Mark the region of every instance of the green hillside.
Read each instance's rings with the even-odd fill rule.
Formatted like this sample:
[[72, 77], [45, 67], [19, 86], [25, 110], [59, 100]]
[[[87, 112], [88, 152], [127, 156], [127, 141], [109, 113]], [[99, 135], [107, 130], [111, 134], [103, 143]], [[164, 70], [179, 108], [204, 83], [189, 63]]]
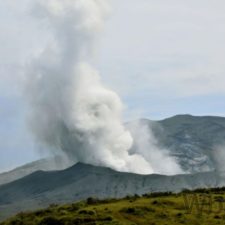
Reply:
[[137, 196], [129, 197], [119, 200], [114, 199], [106, 200], [99, 200], [92, 198], [90, 198], [85, 201], [77, 203], [60, 206], [56, 205], [51, 205], [49, 208], [32, 212], [21, 213], [14, 217], [4, 222], [0, 223], [0, 225], [82, 225], [154, 225], [187, 224], [198, 225], [202, 224], [206, 225], [223, 224], [225, 223], [225, 188], [220, 189], [204, 190], [200, 190], [193, 192], [185, 192], [178, 194], [171, 194], [169, 193], [145, 195], [141, 197]]

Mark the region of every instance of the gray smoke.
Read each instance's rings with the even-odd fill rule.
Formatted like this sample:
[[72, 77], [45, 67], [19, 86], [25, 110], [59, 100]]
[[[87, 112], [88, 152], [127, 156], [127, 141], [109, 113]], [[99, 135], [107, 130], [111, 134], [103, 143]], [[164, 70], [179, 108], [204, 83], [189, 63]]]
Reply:
[[73, 162], [79, 161], [96, 165], [107, 166], [120, 171], [127, 171], [146, 174], [154, 172], [151, 164], [144, 154], [140, 154], [140, 151], [131, 155], [129, 151], [133, 143], [133, 138], [123, 125], [121, 116], [123, 110], [123, 106], [120, 99], [116, 93], [106, 88], [102, 83], [99, 74], [92, 66], [92, 59], [96, 42], [104, 24], [105, 17], [109, 8], [106, 0], [38, 0], [34, 10], [39, 19], [45, 24], [52, 33], [52, 41], [32, 62], [29, 68], [27, 79], [27, 93], [30, 111], [29, 118], [31, 128], [38, 142], [44, 144], [54, 153], [63, 153], [67, 158]]

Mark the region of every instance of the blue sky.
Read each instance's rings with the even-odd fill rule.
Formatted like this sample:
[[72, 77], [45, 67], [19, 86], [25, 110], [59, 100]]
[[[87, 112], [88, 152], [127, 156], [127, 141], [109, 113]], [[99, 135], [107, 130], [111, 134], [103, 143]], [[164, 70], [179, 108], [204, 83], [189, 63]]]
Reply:
[[[146, 117], [152, 119], [160, 119], [177, 114], [214, 115], [225, 116], [225, 61], [225, 4], [224, 0], [173, 0], [169, 1], [159, 0], [111, 0], [112, 9], [111, 14], [106, 22], [106, 26], [98, 45], [98, 52], [94, 63], [102, 75], [102, 78], [106, 85], [118, 92], [125, 103], [124, 120], [129, 120], [140, 117]], [[29, 11], [31, 1], [23, 0], [19, 2], [12, 0], [0, 1], [0, 126], [0, 171], [11, 168], [37, 158], [41, 156], [34, 150], [37, 148], [26, 124], [26, 116], [27, 110], [23, 96], [23, 66], [44, 47], [48, 40], [49, 32], [43, 28], [41, 23], [34, 19]]]

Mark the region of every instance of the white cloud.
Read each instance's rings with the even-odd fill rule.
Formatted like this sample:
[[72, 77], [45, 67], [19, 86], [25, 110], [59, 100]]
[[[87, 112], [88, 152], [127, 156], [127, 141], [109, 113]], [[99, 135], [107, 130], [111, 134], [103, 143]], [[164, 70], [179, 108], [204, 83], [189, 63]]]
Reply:
[[102, 54], [102, 59], [104, 63], [101, 67], [103, 71], [110, 71], [111, 75], [108, 79], [123, 95], [128, 95], [124, 90], [124, 86], [129, 87], [129, 94], [135, 91], [158, 92], [161, 97], [166, 96], [190, 96], [214, 94], [225, 94], [224, 84], [225, 80], [225, 66], [224, 62], [225, 54], [225, 2], [221, 0], [217, 1], [210, 0], [206, 1], [201, 0], [197, 1], [192, 0], [188, 1], [181, 0], [163, 1], [143, 0], [139, 1], [135, 0], [130, 1], [126, 0], [121, 1], [115, 0], [114, 5], [115, 9], [111, 19], [108, 23], [108, 27], [103, 41]]
[[[225, 94], [225, 90], [222, 85], [225, 81], [225, 66], [224, 62], [225, 54], [225, 2], [221, 0], [215, 1], [209, 0], [205, 1], [201, 0], [197, 1], [174, 0], [167, 2], [160, 0], [156, 1], [152, 0], [115, 0], [111, 2], [114, 8], [107, 24], [106, 30], [100, 44], [101, 52], [99, 59], [99, 67], [103, 72], [104, 78], [108, 85], [112, 86], [122, 94], [127, 97], [131, 92], [143, 90], [150, 92], [159, 92], [161, 97], [176, 94], [180, 96], [191, 96], [209, 94]], [[0, 40], [0, 55], [1, 63], [11, 65], [20, 62], [26, 62], [34, 52], [38, 52], [43, 43], [48, 42], [50, 37], [47, 29], [34, 21], [28, 12], [31, 3], [27, 0], [21, 0], [19, 4], [13, 0], [0, 1], [0, 11], [1, 15], [0, 26], [1, 33]], [[0, 74], [1, 84], [4, 79], [2, 74]], [[17, 76], [14, 72], [13, 77]]]

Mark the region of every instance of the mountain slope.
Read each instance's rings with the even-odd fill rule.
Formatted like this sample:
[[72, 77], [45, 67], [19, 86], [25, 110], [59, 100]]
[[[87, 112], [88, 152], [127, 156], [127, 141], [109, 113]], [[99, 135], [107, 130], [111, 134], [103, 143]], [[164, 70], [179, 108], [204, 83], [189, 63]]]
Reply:
[[[225, 145], [225, 118], [221, 117], [199, 117], [188, 115], [179, 115], [160, 121], [153, 121], [146, 119], [139, 120], [140, 123], [150, 128], [153, 132], [158, 141], [160, 147], [168, 149], [170, 153], [170, 155], [176, 157], [183, 170], [190, 173], [215, 171], [219, 169], [217, 160], [221, 158], [221, 161], [225, 160], [225, 150], [221, 156], [221, 152], [214, 152], [217, 148]], [[50, 160], [49, 159], [45, 159], [30, 163], [21, 167], [15, 169], [6, 173], [0, 174], [0, 185], [14, 181], [32, 173], [38, 170], [46, 170], [44, 171], [65, 169], [65, 166], [59, 158]], [[128, 129], [132, 122], [127, 125]], [[223, 162], [218, 164], [220, 165], [224, 163]]]
[[39, 170], [47, 171], [54, 170], [61, 170], [66, 168], [67, 166], [68, 168], [68, 164], [65, 164], [63, 158], [59, 157], [52, 157], [54, 158], [50, 158], [42, 159], [26, 164], [20, 167], [18, 167], [10, 171], [3, 173], [0, 174], [0, 185], [6, 184], [26, 176]]
[[154, 192], [164, 192], [171, 191], [176, 192], [184, 189], [205, 188], [221, 186], [225, 185], [224, 179], [222, 174], [212, 173], [214, 172], [191, 175], [163, 176], [161, 175], [146, 175], [148, 176], [134, 174], [117, 172], [107, 168], [99, 167], [78, 163], [74, 166], [65, 170], [48, 172], [39, 171], [32, 174], [21, 179], [5, 185], [0, 186], [0, 218], [5, 218], [20, 211], [28, 210], [46, 207], [50, 204], [55, 203], [66, 203], [85, 199], [91, 196], [102, 198], [120, 198], [127, 195], [142, 194]]
[[[33, 212], [22, 213], [0, 224], [1, 225], [13, 225], [17, 224], [24, 225], [42, 225], [46, 224], [63, 225], [73, 225], [77, 224], [82, 225], [92, 224], [99, 225], [132, 225], [136, 224], [141, 225], [155, 224], [160, 225], [170, 224], [174, 225], [187, 224], [202, 224], [207, 225], [224, 224], [225, 217], [223, 208], [225, 196], [225, 188], [221, 189], [210, 189], [200, 190], [193, 192], [187, 192], [176, 194], [172, 194], [166, 193], [140, 196], [127, 197], [119, 200], [109, 199], [101, 200], [90, 198], [86, 201], [71, 204], [61, 205], [53, 205], [47, 208]], [[195, 203], [198, 207], [191, 208], [191, 204], [193, 201], [195, 195]], [[210, 206], [209, 199], [213, 199]], [[205, 203], [202, 207], [199, 205], [205, 202]], [[219, 205], [221, 209], [217, 209]]]
[[[168, 149], [170, 153], [170, 155], [176, 157], [178, 162], [181, 166], [184, 171], [191, 173], [212, 171], [220, 169], [221, 164], [223, 164], [222, 160], [225, 160], [225, 148], [222, 146], [225, 146], [225, 118], [221, 117], [205, 116], [200, 117], [188, 115], [179, 115], [164, 120], [158, 121], [152, 121], [145, 119], [140, 120], [140, 124], [147, 126], [152, 130], [154, 135], [157, 139], [160, 147]], [[221, 163], [217, 161], [221, 161]]]

